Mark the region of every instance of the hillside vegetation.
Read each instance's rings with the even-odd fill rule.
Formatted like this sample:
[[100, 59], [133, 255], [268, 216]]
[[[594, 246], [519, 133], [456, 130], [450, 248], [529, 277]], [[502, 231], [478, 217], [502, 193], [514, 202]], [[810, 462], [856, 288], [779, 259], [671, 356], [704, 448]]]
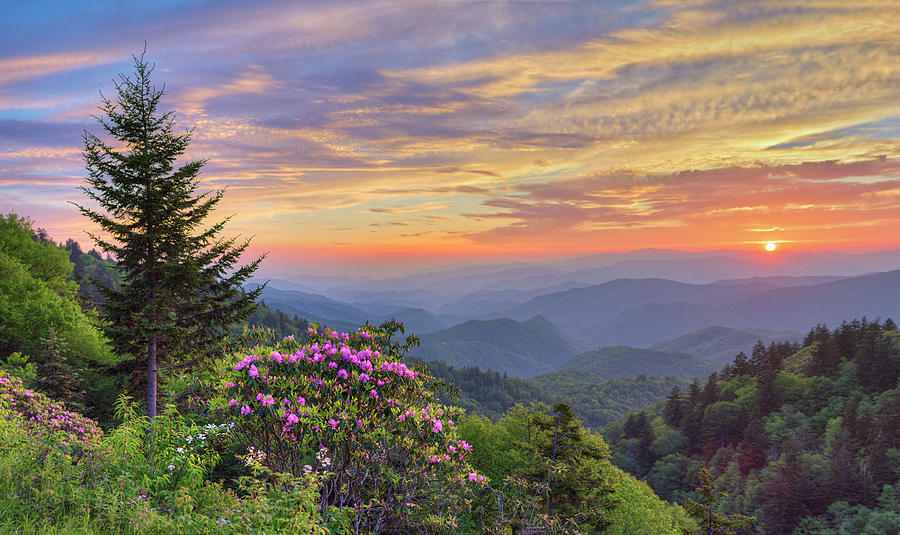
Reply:
[[421, 346], [412, 353], [426, 361], [442, 361], [456, 367], [478, 367], [497, 371], [518, 377], [526, 378], [550, 371], [580, 351], [580, 344], [567, 336], [545, 318], [537, 316], [523, 322], [506, 318], [491, 320], [472, 320], [420, 337]]
[[802, 332], [792, 331], [769, 331], [761, 329], [735, 329], [717, 326], [713, 326], [689, 333], [676, 338], [655, 344], [650, 349], [667, 352], [686, 353], [707, 361], [722, 365], [730, 362], [738, 352], [749, 354], [758, 340], [767, 345], [774, 342], [785, 341], [800, 341], [803, 337]]
[[840, 533], [892, 534], [900, 532], [900, 386], [900, 336], [893, 321], [871, 322], [864, 319], [842, 324], [832, 331], [820, 324], [807, 334], [802, 350], [793, 344], [756, 345], [749, 356], [740, 353], [720, 374], [713, 374], [705, 384], [693, 383], [685, 394], [675, 389], [665, 401], [607, 427], [604, 434], [610, 440], [615, 464], [648, 482], [660, 497], [681, 502], [692, 495], [700, 467], [709, 466], [717, 486], [728, 494], [721, 505], [722, 512], [745, 512], [758, 518], [752, 533], [768, 534], [821, 535]]
[[[697, 525], [681, 507], [659, 500], [649, 488], [611, 464], [609, 449], [601, 437], [583, 426], [568, 406], [536, 384], [498, 372], [400, 361], [412, 340], [401, 341], [398, 324], [364, 325], [343, 334], [314, 324], [262, 305], [242, 325], [232, 325], [221, 356], [167, 374], [159, 386], [163, 404], [151, 420], [127, 394], [134, 390], [134, 371], [116, 365], [120, 356], [106, 343], [97, 309], [103, 303], [93, 284], [120, 285], [115, 262], [82, 252], [75, 241], [62, 246], [44, 239], [24, 220], [7, 215], [0, 238], [0, 259], [13, 275], [0, 290], [0, 302], [14, 321], [4, 321], [0, 364], [0, 531], [7, 533], [105, 534], [310, 533], [618, 533], [651, 532], [676, 535]], [[524, 323], [514, 322], [502, 344], [527, 354], [568, 348], [556, 357], [559, 361], [578, 351], [569, 340], [542, 317]], [[458, 398], [431, 374], [460, 385]], [[72, 408], [104, 416], [104, 428]]]
[[718, 368], [714, 363], [699, 360], [694, 356], [684, 353], [669, 353], [660, 351], [622, 346], [601, 348], [576, 355], [562, 364], [558, 369], [592, 373], [605, 379], [612, 379], [644, 375], [663, 376], [673, 376], [687, 380], [710, 372]]

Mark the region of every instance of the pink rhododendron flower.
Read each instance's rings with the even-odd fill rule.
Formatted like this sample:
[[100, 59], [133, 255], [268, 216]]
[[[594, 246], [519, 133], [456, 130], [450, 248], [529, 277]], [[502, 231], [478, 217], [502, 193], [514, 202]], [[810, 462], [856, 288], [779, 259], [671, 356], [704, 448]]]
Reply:
[[247, 415], [251, 413], [251, 410], [249, 406], [245, 405], [241, 407], [241, 414], [243, 415]]

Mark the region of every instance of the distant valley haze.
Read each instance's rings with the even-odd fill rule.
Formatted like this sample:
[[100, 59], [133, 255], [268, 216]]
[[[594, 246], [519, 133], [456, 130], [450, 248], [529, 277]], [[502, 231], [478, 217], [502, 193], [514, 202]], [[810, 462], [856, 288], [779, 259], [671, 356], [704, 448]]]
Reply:
[[[346, 329], [366, 321], [375, 323], [392, 318], [404, 322], [409, 331], [421, 336], [422, 345], [411, 353], [426, 360], [440, 360], [455, 366], [480, 366], [526, 378], [557, 370], [575, 369], [591, 358], [588, 370], [607, 379], [644, 374], [688, 378], [708, 373], [729, 362], [739, 350], [749, 353], [755, 342], [800, 341], [809, 328], [821, 322], [833, 327], [853, 318], [885, 319], [900, 316], [900, 250], [859, 253], [805, 253], [720, 250], [703, 252], [646, 249], [625, 253], [604, 253], [584, 257], [500, 264], [475, 264], [407, 273], [394, 277], [310, 276], [286, 274], [270, 280], [262, 297], [269, 306], [327, 325]], [[640, 360], [647, 367], [633, 367]]]

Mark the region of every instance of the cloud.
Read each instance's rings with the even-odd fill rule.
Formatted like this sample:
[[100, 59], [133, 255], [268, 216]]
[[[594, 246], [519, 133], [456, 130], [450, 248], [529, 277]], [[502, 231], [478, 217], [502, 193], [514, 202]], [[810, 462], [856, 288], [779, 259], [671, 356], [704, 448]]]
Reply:
[[[617, 174], [591, 177], [560, 183], [535, 184], [517, 187], [508, 195], [483, 202], [486, 211], [466, 215], [473, 219], [506, 221], [504, 225], [470, 235], [478, 242], [494, 242], [530, 236], [534, 239], [560, 239], [570, 241], [590, 239], [598, 230], [669, 229], [679, 232], [692, 228], [698, 231], [712, 226], [730, 229], [733, 233], [808, 230], [810, 221], [827, 222], [829, 228], [858, 225], [861, 220], [870, 218], [900, 222], [892, 198], [900, 182], [900, 161], [884, 158], [849, 163], [816, 162], [793, 165], [726, 168], [661, 175]], [[760, 227], [760, 222], [780, 222], [777, 227]], [[801, 220], [807, 223], [795, 226]]]
[[[203, 188], [230, 186], [221, 210], [237, 214], [235, 225], [280, 246], [326, 247], [331, 241], [365, 246], [371, 230], [398, 249], [442, 246], [544, 250], [740, 242], [764, 236], [804, 243], [817, 226], [846, 241], [868, 220], [866, 235], [897, 244], [887, 229], [896, 223], [897, 162], [900, 157], [900, 8], [889, 2], [736, 3], [716, 0], [699, 2], [654, 1], [643, 4], [475, 2], [466, 4], [405, 2], [226, 2], [154, 8], [138, 15], [83, 6], [93, 16], [89, 25], [42, 22], [0, 57], [0, 197], [15, 195], [65, 200], [59, 188], [76, 184], [83, 173], [79, 154], [81, 130], [93, 129], [98, 87], [110, 94], [109, 79], [128, 65], [135, 35], [147, 36], [156, 79], [167, 86], [164, 107], [178, 110], [178, 128], [195, 128], [188, 158], [209, 159], [201, 175]], [[358, 243], [347, 228], [361, 229]]]

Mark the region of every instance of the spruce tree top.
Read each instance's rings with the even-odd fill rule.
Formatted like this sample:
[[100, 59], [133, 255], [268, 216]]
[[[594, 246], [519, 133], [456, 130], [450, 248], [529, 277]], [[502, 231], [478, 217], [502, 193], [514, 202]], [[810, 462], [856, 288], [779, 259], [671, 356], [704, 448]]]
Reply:
[[261, 263], [262, 257], [240, 267], [236, 264], [250, 242], [218, 238], [229, 218], [207, 226], [204, 222], [224, 195], [224, 189], [199, 193], [199, 173], [206, 160], [191, 161], [175, 166], [188, 147], [192, 132], [176, 133], [173, 110], [161, 114], [158, 110], [165, 89], [153, 86], [149, 78], [154, 68], [135, 55], [133, 76], [120, 75], [115, 83], [116, 99], [102, 98], [101, 115], [96, 118], [111, 143], [87, 131], [84, 135], [84, 156], [88, 172], [87, 187], [80, 188], [98, 208], [76, 204], [82, 213], [102, 229], [102, 234], [90, 234], [100, 248], [115, 257], [123, 278], [122, 289], [103, 288], [105, 314], [110, 320], [110, 335], [121, 352], [137, 355], [147, 350], [149, 340], [160, 345], [160, 356], [193, 354], [191, 358], [209, 352], [233, 324], [244, 319], [255, 308], [260, 289], [246, 292], [241, 287]]

